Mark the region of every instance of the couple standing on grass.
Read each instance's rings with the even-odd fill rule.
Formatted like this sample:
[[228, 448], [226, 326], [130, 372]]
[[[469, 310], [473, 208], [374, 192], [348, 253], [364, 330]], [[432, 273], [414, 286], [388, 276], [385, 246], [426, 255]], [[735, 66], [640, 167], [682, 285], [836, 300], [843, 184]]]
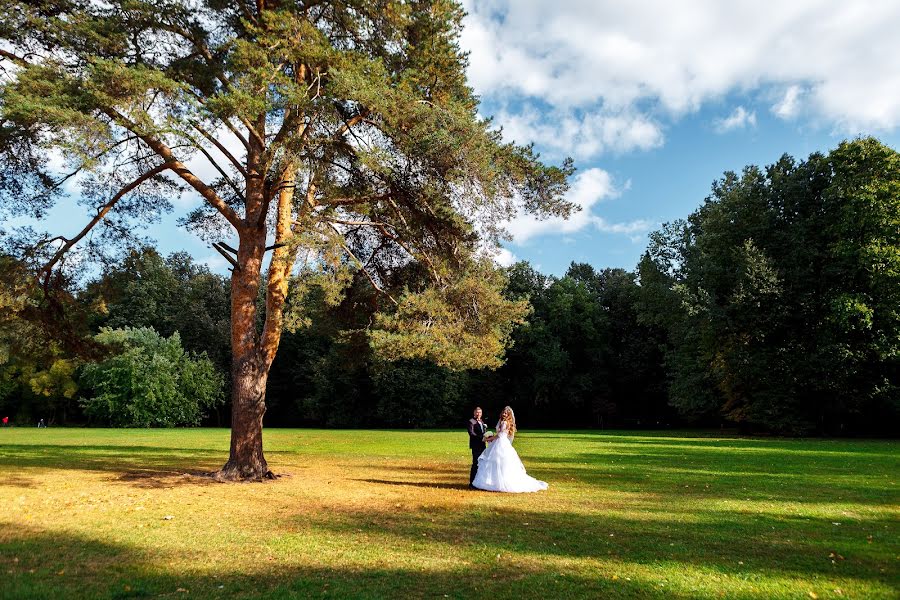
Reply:
[[472, 464], [470, 472], [470, 488], [483, 490], [516, 493], [541, 491], [548, 488], [548, 484], [527, 475], [525, 468], [512, 444], [516, 429], [514, 413], [510, 407], [506, 406], [501, 413], [496, 429], [496, 434], [490, 434], [486, 425], [482, 420], [482, 408], [476, 407], [468, 425], [469, 445], [472, 452]]

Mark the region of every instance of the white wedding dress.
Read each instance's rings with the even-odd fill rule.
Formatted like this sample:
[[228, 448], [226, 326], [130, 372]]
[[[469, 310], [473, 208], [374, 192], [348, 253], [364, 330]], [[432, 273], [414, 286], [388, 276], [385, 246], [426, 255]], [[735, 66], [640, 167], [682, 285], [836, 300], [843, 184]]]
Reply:
[[548, 484], [527, 475], [525, 468], [512, 444], [505, 422], [499, 422], [497, 428], [497, 437], [482, 453], [478, 460], [478, 470], [472, 485], [480, 490], [518, 493], [542, 491], [548, 489]]

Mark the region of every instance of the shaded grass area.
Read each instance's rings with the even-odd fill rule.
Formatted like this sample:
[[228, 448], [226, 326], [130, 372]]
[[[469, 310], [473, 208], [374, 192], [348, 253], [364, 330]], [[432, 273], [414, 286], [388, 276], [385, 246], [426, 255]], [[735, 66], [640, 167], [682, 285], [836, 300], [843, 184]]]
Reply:
[[517, 597], [522, 598], [896, 598], [900, 594], [899, 443], [890, 441], [858, 441], [757, 439], [649, 432], [521, 432], [515, 443], [531, 474], [551, 483], [546, 493], [519, 495], [468, 491], [468, 453], [465, 432], [269, 430], [266, 437], [270, 466], [285, 477], [262, 484], [222, 484], [194, 475], [220, 467], [227, 455], [228, 430], [72, 430], [0, 429], [0, 562], [3, 568], [0, 598], [254, 597], [425, 598]]

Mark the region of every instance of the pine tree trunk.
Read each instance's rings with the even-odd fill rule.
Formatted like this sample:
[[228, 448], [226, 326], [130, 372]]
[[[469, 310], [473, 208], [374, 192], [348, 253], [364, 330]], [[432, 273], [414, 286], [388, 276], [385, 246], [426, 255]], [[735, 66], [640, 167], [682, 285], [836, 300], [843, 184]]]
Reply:
[[235, 356], [233, 365], [231, 442], [229, 459], [216, 478], [227, 480], [257, 480], [274, 477], [268, 467], [263, 452], [262, 431], [265, 408], [265, 391], [267, 374], [261, 369], [255, 353], [251, 356], [243, 357]]
[[240, 266], [232, 272], [231, 332], [232, 358], [232, 409], [230, 454], [228, 462], [216, 475], [217, 480], [257, 480], [274, 477], [267, 465], [263, 452], [262, 429], [265, 410], [265, 392], [269, 365], [264, 359], [260, 349], [260, 342], [257, 330], [257, 301], [260, 281], [259, 277], [265, 246], [265, 230], [263, 226], [252, 232], [242, 232], [236, 263]]
[[[264, 457], [262, 436], [267, 378], [281, 337], [282, 315], [292, 255], [282, 246], [276, 248], [269, 270], [263, 331], [258, 330], [257, 305], [260, 289], [260, 277], [267, 239], [265, 188], [260, 161], [263, 148], [260, 142], [251, 139], [248, 151], [247, 169], [248, 173], [244, 225], [239, 231], [239, 244], [231, 281], [232, 409], [230, 459], [215, 477], [222, 480], [259, 480], [274, 477]], [[293, 184], [280, 191], [276, 232], [276, 242], [283, 242], [290, 231]], [[256, 124], [258, 131], [265, 131], [265, 115], [261, 115]], [[283, 180], [293, 182], [293, 167], [289, 167]]]

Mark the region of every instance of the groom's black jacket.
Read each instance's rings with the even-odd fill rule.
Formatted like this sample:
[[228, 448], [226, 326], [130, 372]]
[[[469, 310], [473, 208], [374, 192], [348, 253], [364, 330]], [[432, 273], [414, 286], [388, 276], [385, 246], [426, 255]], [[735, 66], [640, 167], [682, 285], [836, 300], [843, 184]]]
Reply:
[[483, 451], [486, 447], [483, 437], [487, 429], [486, 425], [482, 422], [480, 423], [473, 418], [469, 420], [468, 428], [469, 438], [469, 445], [470, 449]]

